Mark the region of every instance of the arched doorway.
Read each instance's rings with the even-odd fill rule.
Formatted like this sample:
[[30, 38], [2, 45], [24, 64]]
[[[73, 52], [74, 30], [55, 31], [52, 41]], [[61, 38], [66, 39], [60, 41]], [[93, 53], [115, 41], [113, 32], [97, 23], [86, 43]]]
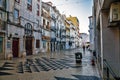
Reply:
[[32, 49], [32, 44], [33, 40], [32, 35], [33, 31], [32, 33], [32, 25], [30, 23], [26, 23], [25, 26], [25, 36], [26, 34], [25, 44], [26, 54], [28, 55], [32, 55], [33, 50]]

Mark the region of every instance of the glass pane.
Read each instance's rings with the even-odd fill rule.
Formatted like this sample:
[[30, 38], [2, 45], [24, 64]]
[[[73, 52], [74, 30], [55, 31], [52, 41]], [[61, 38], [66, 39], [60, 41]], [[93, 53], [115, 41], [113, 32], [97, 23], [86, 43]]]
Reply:
[[32, 4], [32, 0], [28, 0], [28, 3], [31, 4]]
[[2, 5], [2, 0], [0, 0], [0, 5]]
[[14, 18], [17, 19], [18, 19], [19, 15], [19, 11], [16, 9], [14, 9]]

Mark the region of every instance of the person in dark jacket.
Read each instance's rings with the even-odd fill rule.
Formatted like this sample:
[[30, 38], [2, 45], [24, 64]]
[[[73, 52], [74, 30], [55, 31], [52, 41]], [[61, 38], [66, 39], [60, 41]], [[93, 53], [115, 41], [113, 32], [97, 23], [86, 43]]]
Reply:
[[83, 53], [85, 53], [85, 45], [83, 45]]

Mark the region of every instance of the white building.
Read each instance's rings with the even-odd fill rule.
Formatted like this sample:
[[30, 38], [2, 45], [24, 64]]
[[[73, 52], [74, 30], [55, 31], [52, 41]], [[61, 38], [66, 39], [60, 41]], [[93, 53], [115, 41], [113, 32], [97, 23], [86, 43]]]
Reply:
[[50, 39], [51, 41], [50, 36], [51, 38], [50, 34], [51, 30], [50, 32], [50, 22], [51, 24], [50, 19], [51, 19], [50, 12], [50, 8], [51, 4], [49, 3], [42, 2], [42, 14], [41, 18], [42, 16], [41, 20], [42, 24], [41, 22], [42, 26], [42, 50], [44, 50], [46, 52], [50, 52]]
[[91, 15], [89, 18], [89, 29], [90, 41], [90, 50], [94, 51], [94, 38], [95, 40], [94, 36], [94, 32], [95, 34], [94, 30], [93, 19], [93, 17]]
[[85, 46], [88, 41], [89, 43], [89, 35], [86, 33], [80, 33], [81, 43], [81, 48], [84, 44]]
[[50, 11], [51, 21], [50, 25], [51, 27], [50, 26], [51, 32], [50, 31], [51, 39], [51, 45], [50, 46], [51, 52], [56, 51], [56, 21], [57, 17], [56, 13], [57, 11], [56, 7], [51, 5]]
[[61, 43], [60, 41], [61, 46], [61, 50], [64, 50], [65, 49], [66, 41], [66, 28], [65, 24], [66, 16], [65, 15], [61, 15], [61, 21], [60, 34], [60, 39]]
[[6, 56], [10, 56], [10, 55], [14, 57], [21, 57], [26, 55], [30, 55], [38, 53], [40, 50], [41, 35], [40, 30], [41, 30], [40, 26], [41, 16], [41, 0], [14, 0], [10, 1], [12, 0], [7, 0], [7, 11], [9, 12], [8, 17], [8, 23], [7, 27], [8, 25], [7, 32], [8, 32], [7, 35], [8, 36], [6, 44]]

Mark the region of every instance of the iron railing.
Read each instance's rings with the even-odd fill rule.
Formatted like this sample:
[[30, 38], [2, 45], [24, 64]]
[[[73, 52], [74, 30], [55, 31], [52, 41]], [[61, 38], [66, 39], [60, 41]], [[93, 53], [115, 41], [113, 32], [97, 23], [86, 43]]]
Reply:
[[109, 64], [105, 58], [103, 61], [103, 62], [105, 66], [106, 70], [106, 76], [107, 80], [110, 80], [110, 74], [114, 79], [115, 80], [120, 80], [120, 76], [119, 78], [118, 75], [114, 72]]

